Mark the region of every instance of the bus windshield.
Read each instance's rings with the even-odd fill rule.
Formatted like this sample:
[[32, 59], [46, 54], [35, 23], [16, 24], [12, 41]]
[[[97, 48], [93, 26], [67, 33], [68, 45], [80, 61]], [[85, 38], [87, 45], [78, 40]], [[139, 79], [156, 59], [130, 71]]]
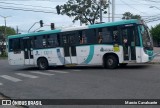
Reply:
[[149, 32], [148, 26], [147, 28], [145, 25], [140, 25], [141, 30], [140, 28], [142, 37], [143, 45], [144, 49], [147, 50], [153, 50], [153, 42]]

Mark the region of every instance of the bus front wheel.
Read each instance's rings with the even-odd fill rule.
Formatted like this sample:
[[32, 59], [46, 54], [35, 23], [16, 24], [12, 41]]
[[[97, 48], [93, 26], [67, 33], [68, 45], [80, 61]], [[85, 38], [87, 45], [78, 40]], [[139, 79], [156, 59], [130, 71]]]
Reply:
[[118, 60], [114, 55], [110, 55], [106, 57], [104, 61], [104, 67], [109, 69], [113, 69], [117, 68], [118, 64]]
[[48, 67], [48, 62], [46, 58], [42, 58], [38, 59], [38, 62], [37, 62], [39, 69], [44, 70], [46, 70]]

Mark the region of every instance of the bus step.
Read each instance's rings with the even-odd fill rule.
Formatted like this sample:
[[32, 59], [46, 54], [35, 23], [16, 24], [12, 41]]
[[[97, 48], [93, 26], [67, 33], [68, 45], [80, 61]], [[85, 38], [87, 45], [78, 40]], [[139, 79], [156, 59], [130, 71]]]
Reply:
[[67, 64], [64, 66], [69, 67], [76, 66], [78, 64]]

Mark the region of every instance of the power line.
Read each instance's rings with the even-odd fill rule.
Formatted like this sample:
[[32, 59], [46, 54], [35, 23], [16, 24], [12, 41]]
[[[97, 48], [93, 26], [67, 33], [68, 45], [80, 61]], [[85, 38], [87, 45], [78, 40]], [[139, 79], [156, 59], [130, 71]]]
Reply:
[[[157, 5], [157, 3], [153, 4], [147, 4], [139, 3], [137, 4], [127, 4], [130, 5]], [[115, 4], [118, 5], [127, 5], [125, 4]], [[159, 4], [159, 3], [158, 2], [158, 4]]]
[[147, 23], [154, 22], [155, 21], [159, 21], [160, 19], [160, 17], [158, 17], [153, 19], [147, 20], [144, 21]]
[[142, 1], [151, 2], [160, 3], [160, 1], [150, 0], [144, 0]]
[[0, 0], [0, 3], [4, 4], [8, 4], [19, 5], [24, 6], [37, 7], [45, 8], [56, 9], [51, 7], [47, 7], [39, 6], [31, 5], [19, 4], [13, 3], [1, 2]]
[[[20, 9], [24, 9], [27, 10], [25, 9], [30, 10], [35, 10], [42, 11], [46, 11], [42, 9], [43, 10], [39, 9], [29, 8], [20, 7], [10, 6], [0, 5], [2, 7], [4, 7], [14, 8], [18, 9], [16, 8]], [[52, 10], [45, 10], [48, 12], [52, 12]]]
[[45, 13], [49, 13], [58, 14], [55, 12], [44, 11], [38, 10], [26, 9], [15, 8], [9, 7], [0, 7], [2, 9], [17, 10], [25, 11], [38, 12]]
[[140, 13], [144, 13], [147, 14], [144, 12], [142, 12], [132, 6], [131, 6], [127, 3], [122, 0], [119, 0], [129, 7], [140, 12]]

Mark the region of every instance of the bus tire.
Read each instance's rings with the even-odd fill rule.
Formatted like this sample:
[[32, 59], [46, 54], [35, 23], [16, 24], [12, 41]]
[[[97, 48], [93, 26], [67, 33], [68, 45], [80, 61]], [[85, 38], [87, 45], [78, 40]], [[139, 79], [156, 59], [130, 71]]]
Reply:
[[48, 69], [48, 62], [46, 58], [42, 58], [38, 59], [38, 60], [37, 64], [39, 69], [41, 70], [45, 70]]
[[118, 67], [118, 60], [116, 56], [112, 55], [109, 55], [105, 58], [104, 63], [104, 67], [110, 69], [114, 69]]

